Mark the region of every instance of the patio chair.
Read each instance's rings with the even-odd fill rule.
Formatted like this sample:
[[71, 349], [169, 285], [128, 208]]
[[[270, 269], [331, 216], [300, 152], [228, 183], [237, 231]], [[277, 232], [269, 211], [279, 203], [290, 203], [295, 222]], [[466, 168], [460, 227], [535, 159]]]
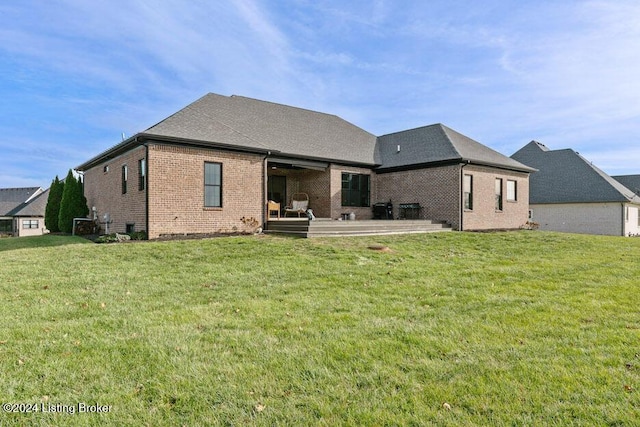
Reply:
[[301, 213], [306, 216], [306, 212], [309, 206], [309, 198], [308, 194], [304, 193], [294, 193], [291, 199], [291, 204], [285, 207], [284, 212], [285, 218], [290, 212], [291, 214], [295, 213], [299, 218]]

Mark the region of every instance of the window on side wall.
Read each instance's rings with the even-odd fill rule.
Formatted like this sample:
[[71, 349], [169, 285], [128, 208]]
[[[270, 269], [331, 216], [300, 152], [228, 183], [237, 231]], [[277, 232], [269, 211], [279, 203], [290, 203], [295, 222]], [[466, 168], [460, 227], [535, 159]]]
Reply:
[[39, 220], [23, 220], [22, 223], [22, 228], [25, 229], [38, 229], [39, 227]]
[[128, 169], [127, 165], [123, 165], [122, 168], [121, 178], [122, 184], [122, 194], [126, 194], [127, 192], [128, 171]]
[[370, 207], [370, 175], [357, 174], [342, 172], [342, 206], [361, 207]]
[[222, 163], [205, 162], [204, 169], [204, 207], [222, 207]]
[[503, 210], [503, 201], [502, 184], [503, 180], [501, 178], [497, 178], [495, 181], [495, 208], [498, 212]]
[[517, 201], [517, 181], [511, 180], [507, 180], [507, 201], [513, 202]]
[[139, 191], [141, 191], [145, 189], [146, 183], [146, 159], [140, 159], [138, 162], [138, 185]]
[[464, 210], [473, 210], [473, 176], [465, 174], [463, 178], [463, 188]]

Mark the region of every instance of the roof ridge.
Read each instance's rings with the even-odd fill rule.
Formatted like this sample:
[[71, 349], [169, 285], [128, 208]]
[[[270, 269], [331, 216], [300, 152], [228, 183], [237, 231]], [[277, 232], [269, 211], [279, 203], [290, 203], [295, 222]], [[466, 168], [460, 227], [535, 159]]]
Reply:
[[[167, 117], [162, 120], [154, 125], [146, 129], [147, 131], [153, 128], [183, 112], [189, 109], [196, 104], [202, 101], [206, 98], [211, 96], [228, 98], [236, 97], [238, 96], [234, 95], [228, 97], [210, 92], [190, 103], [186, 106]], [[233, 127], [222, 121], [216, 117], [210, 119], [220, 124], [235, 133], [254, 142], [263, 148], [268, 149], [268, 147], [263, 143], [239, 131]], [[145, 131], [141, 133], [145, 133]]]
[[[464, 157], [458, 148], [449, 134], [448, 131], [451, 131], [456, 133], [459, 135], [479, 144], [480, 144], [480, 143], [467, 136], [460, 133], [446, 126], [447, 125], [440, 124], [440, 127], [443, 133], [448, 141], [454, 149], [457, 154], [462, 158]], [[482, 145], [487, 148], [489, 148], [489, 147]]]
[[[254, 98], [234, 94], [228, 97], [231, 98], [236, 98], [259, 102], [288, 108], [292, 109], [305, 111], [317, 114], [340, 118], [343, 121], [344, 119], [337, 115], [307, 108], [294, 106], [287, 104]], [[212, 95], [217, 95], [214, 93], [208, 93]]]
[[14, 187], [4, 188], [0, 188], [0, 191], [6, 191], [25, 190], [35, 190], [40, 189], [43, 187], [36, 186], [34, 187]]
[[426, 125], [399, 131], [389, 133], [378, 136], [377, 138], [380, 138], [398, 134], [424, 129], [431, 127], [440, 126], [445, 126], [441, 124], [443, 123], [433, 123], [435, 124]]
[[634, 192], [629, 189], [621, 183], [596, 166], [593, 162], [587, 159], [574, 150], [570, 150], [575, 153], [576, 156], [586, 164], [602, 179], [613, 188], [613, 190], [617, 192], [622, 196], [630, 201], [637, 197]]

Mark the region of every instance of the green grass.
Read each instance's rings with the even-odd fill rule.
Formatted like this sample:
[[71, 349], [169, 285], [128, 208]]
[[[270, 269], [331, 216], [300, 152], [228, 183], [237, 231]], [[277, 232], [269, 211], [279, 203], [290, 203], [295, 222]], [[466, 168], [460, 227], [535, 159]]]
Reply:
[[[2, 403], [99, 404], [112, 406], [108, 414], [0, 413], [0, 425], [417, 425], [468, 426], [591, 425], [632, 426], [640, 419], [640, 239], [587, 236], [538, 232], [462, 233], [334, 239], [290, 239], [266, 236], [106, 245], [69, 244], [57, 247], [3, 250], [7, 239], [0, 240], [0, 399]], [[391, 252], [371, 251], [369, 244], [387, 244]]]
[[92, 243], [86, 239], [76, 236], [62, 235], [46, 234], [46, 235], [15, 238], [0, 238], [0, 252], [10, 250], [29, 248], [37, 248], [57, 246], [62, 246], [71, 244], [86, 243]]

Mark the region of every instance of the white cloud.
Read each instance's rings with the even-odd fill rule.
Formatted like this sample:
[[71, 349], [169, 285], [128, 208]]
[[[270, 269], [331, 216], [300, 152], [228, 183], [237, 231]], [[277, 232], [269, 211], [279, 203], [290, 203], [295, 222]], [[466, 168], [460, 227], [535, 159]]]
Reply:
[[[97, 2], [62, 0], [53, 4], [27, 0], [0, 4], [0, 54], [16, 62], [16, 68], [0, 78], [0, 88], [16, 99], [26, 99], [8, 117], [34, 117], [30, 130], [11, 130], [13, 123], [0, 124], [11, 138], [33, 141], [38, 126], [45, 144], [83, 150], [83, 160], [118, 142], [120, 133], [133, 134], [161, 120], [207, 92], [244, 95], [338, 114], [373, 133], [384, 133], [441, 121], [509, 155], [533, 138], [551, 145], [599, 155], [604, 145], [614, 160], [598, 166], [620, 162], [634, 168], [624, 154], [639, 132], [640, 102], [640, 58], [634, 53], [640, 43], [640, 5], [634, 1], [542, 2], [406, 2], [401, 5], [383, 0], [344, 2], [322, 0], [285, 3], [250, 0], [195, 1], [168, 0], [153, 4], [144, 0]], [[49, 155], [45, 150], [40, 159], [46, 162]]]

